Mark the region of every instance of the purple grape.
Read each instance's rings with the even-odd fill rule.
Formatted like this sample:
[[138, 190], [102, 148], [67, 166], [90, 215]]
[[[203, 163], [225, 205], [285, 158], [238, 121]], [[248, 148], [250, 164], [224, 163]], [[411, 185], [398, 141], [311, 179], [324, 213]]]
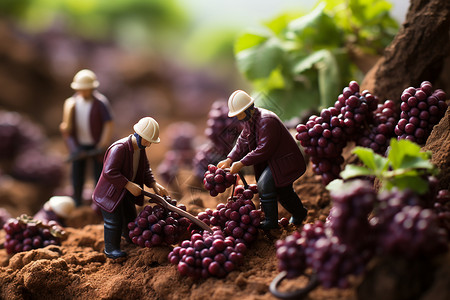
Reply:
[[401, 117], [395, 129], [395, 133], [398, 137], [398, 139], [405, 139], [413, 141], [419, 144], [425, 144], [426, 140], [430, 134], [433, 126], [437, 124], [444, 115], [448, 104], [445, 103], [446, 95], [443, 91], [438, 89], [432, 92], [432, 85], [427, 80], [421, 83], [420, 88], [415, 89], [415, 93], [412, 97], [412, 88], [409, 88], [404, 91], [402, 95], [402, 101], [409, 95], [409, 99], [401, 104]]

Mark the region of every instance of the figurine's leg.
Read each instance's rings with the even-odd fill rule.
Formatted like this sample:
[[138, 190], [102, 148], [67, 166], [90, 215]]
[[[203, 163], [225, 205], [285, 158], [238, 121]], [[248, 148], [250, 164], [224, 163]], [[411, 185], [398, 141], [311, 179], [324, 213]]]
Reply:
[[126, 253], [120, 250], [120, 245], [122, 229], [122, 213], [123, 215], [122, 203], [120, 203], [113, 212], [110, 213], [105, 211], [102, 208], [102, 213], [104, 221], [104, 236], [105, 246], [104, 251], [105, 255], [109, 258], [115, 259], [126, 256]]
[[131, 239], [129, 235], [128, 223], [136, 221], [135, 220], [137, 215], [136, 208], [136, 207], [132, 200], [131, 195], [127, 193], [127, 196], [123, 199], [122, 204], [123, 202], [123, 219], [124, 221], [122, 227], [122, 235], [126, 240], [128, 243], [132, 243]]
[[259, 178], [257, 183], [258, 189], [260, 196], [260, 200], [262, 208], [264, 212], [265, 218], [263, 222], [261, 223], [260, 228], [265, 229], [273, 229], [278, 228], [278, 210], [277, 195], [275, 185], [270, 168], [266, 167]]
[[307, 209], [305, 209], [300, 199], [293, 189], [291, 185], [281, 188], [277, 188], [277, 192], [279, 196], [279, 202], [292, 216], [289, 222], [296, 225], [301, 225], [306, 217], [307, 215]]
[[72, 178], [73, 194], [73, 198], [76, 204], [76, 206], [80, 206], [82, 203], [82, 195], [85, 179], [86, 159], [79, 159], [72, 162]]

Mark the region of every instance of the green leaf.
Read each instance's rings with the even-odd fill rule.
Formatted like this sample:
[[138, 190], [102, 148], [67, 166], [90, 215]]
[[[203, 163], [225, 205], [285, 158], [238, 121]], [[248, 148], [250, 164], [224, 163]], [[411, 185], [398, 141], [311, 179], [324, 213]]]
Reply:
[[375, 153], [372, 149], [368, 148], [360, 147], [355, 147], [352, 152], [356, 154], [361, 161], [369, 168], [373, 170], [378, 174], [388, 169], [389, 165], [389, 163], [387, 159], [380, 155]]
[[344, 180], [357, 177], [366, 176], [374, 176], [377, 174], [372, 170], [370, 169], [365, 167], [348, 164], [345, 168], [340, 174], [340, 175]]
[[288, 25], [291, 21], [301, 16], [302, 14], [298, 12], [286, 12], [273, 19], [264, 23], [264, 25], [272, 31], [275, 35], [279, 36], [285, 32]]
[[261, 32], [257, 33], [245, 33], [239, 36], [236, 41], [234, 47], [234, 51], [236, 54], [242, 51], [252, 47], [260, 45], [267, 41], [270, 37], [270, 35], [266, 32]]
[[[410, 141], [402, 139], [397, 141], [394, 137], [390, 143], [390, 150], [387, 158], [391, 161], [391, 166], [394, 170], [401, 168], [409, 168], [407, 164], [419, 164], [419, 160], [426, 160], [430, 158], [430, 153], [426, 152], [421, 152], [420, 146]], [[425, 168], [428, 168], [427, 164], [423, 164]], [[406, 159], [406, 167], [404, 165]]]
[[400, 167], [401, 168], [410, 169], [408, 168], [421, 169], [426, 169], [430, 170], [434, 168], [434, 166], [429, 160], [425, 160], [421, 157], [405, 155]]
[[236, 56], [238, 66], [240, 70], [248, 79], [253, 80], [270, 76], [271, 72], [280, 64], [282, 59], [283, 51], [280, 46], [278, 39], [274, 38], [270, 38], [264, 43], [260, 45], [252, 47], [248, 49], [238, 52]]
[[410, 189], [420, 194], [425, 194], [428, 190], [428, 181], [419, 176], [415, 175], [403, 175], [401, 176], [393, 177], [391, 181], [390, 182], [390, 186], [394, 186], [401, 190], [406, 189]]
[[340, 179], [336, 179], [332, 181], [326, 186], [326, 189], [329, 191], [337, 191], [342, 190], [342, 189], [344, 185], [344, 181]]
[[308, 49], [320, 49], [326, 47], [338, 47], [342, 46], [344, 41], [342, 31], [337, 26], [332, 17], [331, 17], [324, 12], [325, 4], [321, 3], [311, 12], [289, 23], [287, 35], [288, 39], [296, 40]]
[[303, 84], [297, 83], [290, 89], [272, 89], [258, 94], [255, 98], [255, 104], [259, 107], [265, 108], [272, 111], [277, 114], [278, 117], [283, 120], [288, 120], [294, 117], [297, 117], [299, 111], [303, 111], [311, 109], [319, 105], [314, 101], [318, 101], [319, 97], [317, 90], [317, 88], [306, 88]]
[[319, 73], [319, 83], [320, 99], [321, 107], [326, 108], [331, 106], [330, 99], [336, 99], [339, 94], [340, 84], [340, 76], [339, 67], [336, 59], [332, 52], [327, 50], [322, 50], [326, 52], [324, 52], [324, 56], [322, 61], [316, 64], [316, 68], [318, 69]]

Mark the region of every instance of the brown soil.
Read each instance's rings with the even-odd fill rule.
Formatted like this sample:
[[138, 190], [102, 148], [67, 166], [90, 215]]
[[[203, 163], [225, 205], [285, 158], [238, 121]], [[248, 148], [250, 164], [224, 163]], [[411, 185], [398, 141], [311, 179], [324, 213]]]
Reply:
[[[53, 246], [21, 253], [8, 257], [5, 250], [0, 250], [0, 297], [6, 299], [65, 299], [69, 298], [88, 299], [275, 299], [269, 291], [268, 286], [278, 273], [275, 254], [276, 250], [274, 244], [277, 239], [283, 239], [297, 228], [292, 226], [278, 230], [272, 230], [268, 236], [261, 231], [257, 241], [250, 247], [243, 264], [224, 279], [211, 278], [197, 281], [179, 275], [175, 267], [168, 262], [167, 256], [172, 247], [139, 248], [122, 240], [122, 247], [128, 254], [128, 259], [117, 262], [104, 258], [103, 249], [103, 227], [94, 211], [86, 206], [76, 210], [72, 217], [67, 220], [71, 227], [67, 227], [68, 237], [60, 246]], [[390, 295], [390, 299], [404, 299], [405, 291], [410, 292], [410, 285], [420, 287], [412, 292], [414, 299], [448, 299], [450, 256], [435, 258], [431, 266], [427, 263], [394, 261], [381, 259], [372, 263], [365, 278], [356, 278], [354, 288], [344, 290], [332, 289], [328, 290], [318, 287], [309, 294], [308, 299], [386, 299], [384, 295]], [[310, 168], [295, 184], [295, 189], [309, 210], [307, 222], [313, 222], [318, 219], [324, 220], [328, 214], [330, 206], [329, 195], [320, 183], [320, 179], [315, 176]], [[226, 195], [214, 198], [197, 188], [187, 185], [183, 187], [185, 195], [179, 201], [187, 206], [189, 211], [195, 214], [207, 207], [214, 208], [220, 202], [225, 201]], [[449, 112], [435, 129], [426, 147], [434, 151], [434, 157], [447, 156], [450, 143], [448, 136], [448, 124]], [[289, 290], [296, 289], [305, 284], [305, 277], [284, 282], [279, 290]], [[280, 206], [280, 217], [289, 215]], [[424, 278], [434, 278], [426, 284], [423, 283]], [[247, 180], [252, 183], [252, 177], [248, 175]], [[4, 237], [4, 231], [0, 235], [0, 242]], [[84, 225], [93, 222], [97, 225]], [[434, 146], [439, 141], [440, 147]]]

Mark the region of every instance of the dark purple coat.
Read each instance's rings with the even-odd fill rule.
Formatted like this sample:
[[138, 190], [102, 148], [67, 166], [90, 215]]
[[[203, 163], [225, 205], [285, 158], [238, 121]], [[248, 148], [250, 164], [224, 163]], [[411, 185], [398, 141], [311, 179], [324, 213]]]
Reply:
[[[94, 91], [92, 95], [93, 99], [93, 102], [89, 117], [90, 126], [90, 130], [95, 143], [96, 144], [100, 141], [103, 129], [105, 123], [112, 120], [112, 115], [107, 98], [103, 95], [97, 91]], [[72, 129], [73, 127], [73, 131], [71, 135], [75, 140], [78, 143], [76, 128], [76, 124], [70, 124]], [[75, 123], [75, 109], [73, 109], [71, 119], [73, 123]]]
[[[99, 207], [108, 212], [113, 212], [128, 191], [125, 189], [125, 185], [131, 180], [133, 173], [133, 155], [132, 134], [128, 137], [117, 141], [109, 147], [105, 154], [102, 173], [93, 193], [92, 199], [97, 203]], [[143, 187], [143, 183], [148, 186], [155, 181], [149, 164], [146, 156], [145, 149], [141, 149], [140, 156], [136, 177], [133, 182]], [[136, 205], [143, 205], [143, 194], [135, 198]]]
[[283, 187], [291, 184], [305, 172], [306, 167], [304, 158], [296, 142], [278, 116], [272, 112], [265, 109], [255, 107], [255, 111], [251, 120], [245, 122], [244, 128], [237, 140], [236, 144], [228, 156], [234, 161], [240, 160], [244, 165], [248, 166], [253, 165], [255, 170], [255, 176], [257, 180], [268, 164], [272, 172], [276, 187]]

